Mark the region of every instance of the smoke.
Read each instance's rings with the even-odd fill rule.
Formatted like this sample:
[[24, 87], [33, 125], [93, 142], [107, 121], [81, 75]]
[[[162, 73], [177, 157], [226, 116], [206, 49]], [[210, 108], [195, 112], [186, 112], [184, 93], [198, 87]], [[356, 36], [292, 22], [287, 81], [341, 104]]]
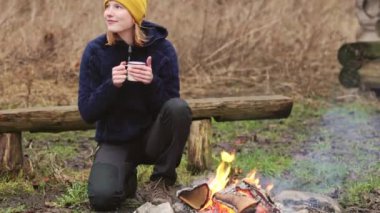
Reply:
[[380, 125], [380, 115], [375, 114], [365, 108], [356, 106], [337, 107], [327, 110], [322, 116], [318, 127], [314, 128], [309, 139], [308, 138], [302, 150], [294, 156], [294, 164], [285, 177], [281, 177], [275, 184], [275, 190], [280, 191], [286, 189], [291, 189], [321, 193], [327, 194], [336, 198], [344, 184], [361, 179], [379, 169], [380, 149], [379, 139], [380, 135], [379, 131]]

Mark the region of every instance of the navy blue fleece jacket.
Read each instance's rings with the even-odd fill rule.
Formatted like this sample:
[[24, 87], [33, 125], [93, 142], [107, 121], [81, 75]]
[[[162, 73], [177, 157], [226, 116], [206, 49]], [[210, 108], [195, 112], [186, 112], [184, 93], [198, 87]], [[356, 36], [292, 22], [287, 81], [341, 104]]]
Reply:
[[166, 38], [168, 34], [166, 29], [160, 26], [150, 22], [144, 21], [142, 25], [145, 32], [149, 40], [143, 47], [132, 47], [131, 61], [141, 61], [146, 62], [147, 56], [152, 56], [153, 81], [147, 85], [137, 82], [125, 81], [121, 88], [115, 87], [112, 82], [112, 68], [119, 65], [123, 61], [127, 61], [128, 53], [128, 46], [124, 41], [119, 41], [113, 46], [106, 45], [107, 41], [106, 36], [102, 35], [88, 43], [83, 54], [80, 69], [79, 84], [78, 103], [79, 111], [84, 121], [88, 123], [92, 123], [96, 122], [96, 132], [95, 139], [99, 142], [127, 143], [140, 136], [153, 122], [163, 104], [171, 98], [179, 97], [179, 70], [176, 52], [173, 46]]

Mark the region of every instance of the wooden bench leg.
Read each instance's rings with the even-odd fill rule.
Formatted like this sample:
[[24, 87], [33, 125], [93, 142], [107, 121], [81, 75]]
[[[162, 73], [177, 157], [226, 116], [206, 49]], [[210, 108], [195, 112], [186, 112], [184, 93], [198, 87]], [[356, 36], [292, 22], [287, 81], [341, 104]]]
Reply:
[[23, 158], [21, 133], [0, 133], [0, 174], [12, 174], [16, 173], [22, 169], [23, 165]]
[[211, 158], [211, 153], [209, 147], [211, 137], [212, 133], [211, 122], [210, 118], [205, 120], [193, 121], [191, 127], [190, 133], [187, 145], [188, 147], [188, 162], [187, 169], [190, 171], [195, 173], [203, 171], [210, 168]]

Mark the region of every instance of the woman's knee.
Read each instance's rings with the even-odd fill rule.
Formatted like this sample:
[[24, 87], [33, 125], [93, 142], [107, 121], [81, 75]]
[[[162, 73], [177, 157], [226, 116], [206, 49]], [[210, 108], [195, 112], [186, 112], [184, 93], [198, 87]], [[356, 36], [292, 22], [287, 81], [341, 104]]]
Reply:
[[191, 110], [186, 101], [183, 100], [179, 98], [172, 98], [165, 102], [164, 107], [165, 112], [169, 113], [172, 116], [176, 117], [187, 118], [190, 120], [191, 120]]
[[97, 211], [111, 211], [115, 210], [120, 206], [124, 199], [122, 194], [117, 192], [117, 191], [112, 189], [112, 188], [108, 189], [102, 188], [103, 189], [98, 189], [96, 190], [89, 187], [89, 198], [90, 204], [92, 208], [93, 209]]
[[93, 196], [89, 196], [90, 205], [93, 210], [98, 211], [112, 211], [117, 210], [120, 206], [122, 202], [123, 198], [122, 200], [121, 197], [117, 197], [106, 195], [95, 195]]
[[104, 163], [95, 163], [91, 171], [88, 186], [88, 194], [91, 207], [95, 210], [100, 211], [111, 211], [117, 209], [120, 205], [123, 200], [123, 189], [119, 186], [119, 182], [118, 177], [119, 176], [117, 168], [113, 165]]

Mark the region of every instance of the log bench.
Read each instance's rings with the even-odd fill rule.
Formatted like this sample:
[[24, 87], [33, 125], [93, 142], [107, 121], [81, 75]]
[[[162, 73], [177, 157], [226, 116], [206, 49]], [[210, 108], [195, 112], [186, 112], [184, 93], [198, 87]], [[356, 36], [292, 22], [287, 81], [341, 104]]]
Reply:
[[[218, 121], [230, 121], [286, 118], [290, 115], [293, 104], [292, 98], [279, 95], [272, 95], [270, 96], [253, 96], [214, 98], [192, 99], [187, 100], [193, 114], [193, 120], [187, 145], [188, 149], [188, 168], [194, 171], [200, 171], [209, 168], [210, 160], [209, 143], [211, 135], [211, 119]], [[0, 173], [7, 172], [17, 171], [21, 169], [23, 164], [22, 141], [22, 132], [56, 132], [94, 129], [96, 126], [87, 124], [81, 119], [77, 106], [56, 106], [54, 107], [42, 107], [4, 110], [0, 110]]]

